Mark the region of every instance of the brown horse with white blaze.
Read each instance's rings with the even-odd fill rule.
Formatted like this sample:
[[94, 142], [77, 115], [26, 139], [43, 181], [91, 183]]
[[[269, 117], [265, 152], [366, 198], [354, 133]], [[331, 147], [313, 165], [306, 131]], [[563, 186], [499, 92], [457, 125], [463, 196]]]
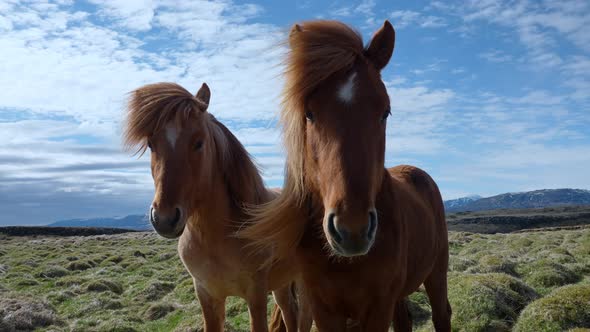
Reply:
[[127, 122], [125, 130], [125, 143], [127, 148], [136, 148], [138, 152], [151, 151], [151, 169], [155, 187], [155, 194], [148, 217], [156, 231], [162, 236], [169, 238], [179, 238], [178, 250], [181, 260], [193, 278], [195, 289], [203, 311], [206, 332], [223, 331], [225, 315], [225, 300], [227, 296], [238, 296], [245, 299], [249, 308], [252, 331], [267, 331], [267, 295], [270, 290], [274, 290], [275, 299], [282, 310], [282, 317], [288, 331], [297, 331], [297, 309], [290, 285], [297, 273], [293, 269], [292, 259], [284, 259], [270, 266], [262, 263], [269, 258], [269, 252], [253, 256], [243, 250], [247, 242], [235, 236], [236, 227], [247, 219], [243, 206], [254, 206], [267, 202], [278, 194], [266, 189], [255, 165], [244, 147], [228, 129], [207, 112], [211, 91], [205, 83], [194, 96], [178, 84], [171, 83], [158, 83], [144, 86], [132, 92], [129, 100]]
[[395, 331], [411, 331], [411, 322], [405, 300], [407, 296], [424, 284], [432, 309], [432, 317], [436, 331], [450, 331], [451, 310], [447, 295], [448, 237], [442, 200], [437, 186], [427, 173], [411, 165], [384, 169], [386, 121], [390, 113], [390, 100], [379, 73], [389, 61], [394, 49], [395, 31], [387, 20], [365, 49], [360, 36], [354, 30], [337, 21], [307, 21], [293, 27], [289, 36], [290, 51], [287, 56], [286, 84], [281, 115], [287, 158], [285, 184], [282, 192], [276, 199], [251, 211], [254, 222], [240, 234], [260, 248], [273, 247], [276, 259], [295, 256], [303, 281], [302, 291], [311, 308], [313, 318], [320, 331], [344, 331], [348, 320], [354, 320], [362, 331], [387, 331], [393, 319]]

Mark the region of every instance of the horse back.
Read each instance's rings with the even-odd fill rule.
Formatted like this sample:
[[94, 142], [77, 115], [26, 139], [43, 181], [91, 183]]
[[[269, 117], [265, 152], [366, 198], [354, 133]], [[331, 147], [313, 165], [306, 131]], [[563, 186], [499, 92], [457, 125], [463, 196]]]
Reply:
[[407, 260], [408, 270], [406, 292], [411, 293], [419, 286], [430, 273], [435, 265], [443, 264], [445, 272], [448, 264], [448, 238], [447, 227], [444, 212], [444, 206], [440, 192], [434, 180], [424, 171], [417, 167], [406, 165], [401, 165], [388, 169], [398, 195], [398, 201], [397, 213], [405, 223], [405, 230], [408, 241], [408, 255]]
[[437, 225], [443, 227], [446, 232], [446, 223], [444, 213], [444, 204], [439, 189], [434, 180], [430, 177], [428, 173], [417, 167], [408, 165], [401, 165], [395, 167], [389, 168], [388, 171], [391, 176], [408, 185], [412, 195], [417, 195], [417, 198], [423, 201], [431, 210], [437, 220]]

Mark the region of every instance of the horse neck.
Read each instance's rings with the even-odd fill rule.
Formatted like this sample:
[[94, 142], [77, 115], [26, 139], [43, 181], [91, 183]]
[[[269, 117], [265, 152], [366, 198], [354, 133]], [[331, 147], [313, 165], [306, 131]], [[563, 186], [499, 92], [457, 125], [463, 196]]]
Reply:
[[189, 223], [189, 228], [204, 235], [208, 238], [215, 235], [225, 237], [226, 233], [232, 231], [231, 227], [227, 226], [239, 215], [239, 211], [232, 202], [224, 180], [218, 169], [214, 168], [210, 179], [209, 188], [211, 188], [198, 203], [196, 203], [193, 209]]
[[375, 206], [379, 212], [384, 221], [388, 220], [390, 225], [398, 230], [400, 226], [401, 220], [400, 220], [405, 204], [403, 200], [404, 197], [403, 188], [406, 184], [393, 177], [385, 167], [382, 182], [379, 191], [377, 192]]

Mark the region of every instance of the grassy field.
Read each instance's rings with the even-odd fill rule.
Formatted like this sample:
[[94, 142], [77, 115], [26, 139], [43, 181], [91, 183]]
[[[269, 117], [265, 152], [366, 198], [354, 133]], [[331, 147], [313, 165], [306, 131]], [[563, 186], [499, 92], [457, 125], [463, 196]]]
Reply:
[[[0, 235], [0, 331], [22, 330], [57, 331], [190, 331], [201, 330], [202, 318], [193, 290], [192, 281], [176, 255], [176, 242], [163, 239], [152, 233], [130, 233], [126, 234], [83, 237], [19, 237]], [[454, 329], [460, 331], [557, 331], [590, 327], [590, 227], [577, 230], [544, 231], [493, 235], [450, 232], [451, 251], [449, 293], [454, 312], [453, 321]], [[227, 303], [227, 331], [248, 331], [248, 316], [245, 302], [231, 297]], [[410, 306], [417, 330], [431, 330], [429, 305], [425, 293], [420, 291], [411, 296]]]

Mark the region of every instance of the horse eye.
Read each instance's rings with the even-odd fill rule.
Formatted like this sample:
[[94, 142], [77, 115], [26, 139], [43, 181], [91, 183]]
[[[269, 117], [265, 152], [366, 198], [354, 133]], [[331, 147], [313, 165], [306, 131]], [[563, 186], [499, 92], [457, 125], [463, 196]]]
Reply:
[[203, 145], [203, 141], [197, 141], [194, 146], [194, 150], [197, 150], [201, 149], [202, 145]]
[[387, 119], [391, 114], [391, 110], [389, 106], [388, 106], [386, 111], [384, 113], [381, 119], [381, 122], [385, 122]]
[[314, 122], [312, 121], [314, 120], [313, 113], [309, 111], [308, 110], [305, 114], [306, 119], [312, 122]]

